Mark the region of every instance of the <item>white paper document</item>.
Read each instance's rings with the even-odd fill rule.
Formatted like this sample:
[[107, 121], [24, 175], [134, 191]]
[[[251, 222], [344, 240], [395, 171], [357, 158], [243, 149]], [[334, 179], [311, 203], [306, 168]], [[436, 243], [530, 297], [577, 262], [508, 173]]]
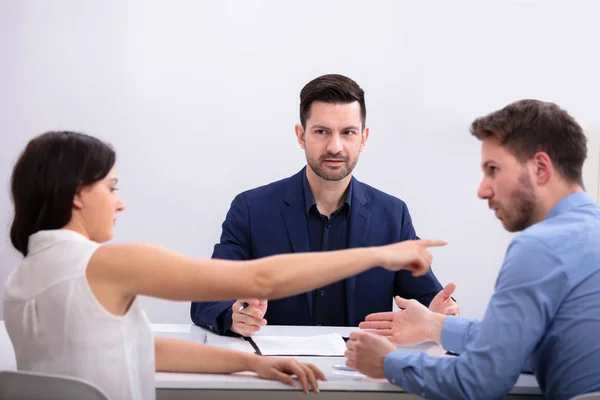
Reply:
[[345, 341], [339, 333], [301, 337], [289, 336], [253, 336], [252, 339], [262, 355], [267, 356], [343, 356], [346, 349]]

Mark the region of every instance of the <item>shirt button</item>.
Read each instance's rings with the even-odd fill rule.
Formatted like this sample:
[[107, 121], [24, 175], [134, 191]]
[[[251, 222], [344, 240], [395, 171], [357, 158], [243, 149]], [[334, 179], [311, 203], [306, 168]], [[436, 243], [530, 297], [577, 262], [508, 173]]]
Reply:
[[320, 293], [321, 296], [324, 296], [325, 295], [325, 291], [323, 290], [321, 290]]
[[208, 327], [211, 331], [214, 331], [214, 327], [213, 326], [209, 324]]
[[330, 228], [330, 224], [329, 225], [328, 223], [327, 228]]

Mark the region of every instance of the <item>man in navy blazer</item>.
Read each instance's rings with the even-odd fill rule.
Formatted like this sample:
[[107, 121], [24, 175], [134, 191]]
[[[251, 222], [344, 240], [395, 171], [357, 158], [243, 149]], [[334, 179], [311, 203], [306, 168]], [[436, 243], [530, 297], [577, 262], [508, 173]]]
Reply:
[[[353, 80], [340, 75], [324, 75], [308, 83], [301, 91], [300, 122], [295, 128], [298, 141], [306, 154], [307, 166], [293, 176], [237, 195], [234, 200], [223, 224], [220, 242], [215, 247], [212, 258], [238, 260], [245, 260], [292, 252], [327, 251], [381, 245], [417, 238], [406, 204], [401, 200], [362, 183], [351, 175], [368, 138], [369, 128], [365, 126], [366, 112], [363, 90]], [[356, 326], [371, 314], [391, 311], [394, 295], [417, 300], [436, 312], [455, 313], [459, 308], [451, 298], [454, 285], [444, 290], [431, 270], [424, 277], [413, 277], [409, 271], [390, 272], [382, 268], [376, 268], [341, 281], [303, 294], [268, 302], [261, 299], [241, 299], [229, 301], [192, 303], [191, 316], [194, 323], [218, 333], [249, 336], [268, 323], [275, 325], [309, 325]], [[378, 313], [377, 321], [386, 316]]]

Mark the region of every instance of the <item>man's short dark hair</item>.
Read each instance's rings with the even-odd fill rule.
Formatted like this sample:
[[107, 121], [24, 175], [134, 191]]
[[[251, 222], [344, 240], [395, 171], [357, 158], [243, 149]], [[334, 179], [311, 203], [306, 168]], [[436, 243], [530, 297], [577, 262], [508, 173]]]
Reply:
[[306, 122], [310, 117], [311, 106], [313, 102], [318, 101], [333, 104], [348, 104], [357, 101], [361, 109], [361, 116], [362, 128], [365, 128], [366, 116], [366, 109], [364, 96], [364, 92], [356, 82], [349, 78], [338, 74], [328, 74], [316, 78], [305, 85], [300, 94], [300, 120], [303, 127], [306, 128]]
[[499, 110], [477, 119], [471, 124], [471, 133], [480, 140], [493, 136], [497, 137], [500, 141], [521, 163], [530, 159], [538, 152], [544, 152], [548, 154], [554, 166], [563, 178], [569, 182], [583, 186], [582, 171], [583, 164], [587, 155], [587, 140], [580, 125], [564, 110], [554, 103], [531, 100], [519, 100]]

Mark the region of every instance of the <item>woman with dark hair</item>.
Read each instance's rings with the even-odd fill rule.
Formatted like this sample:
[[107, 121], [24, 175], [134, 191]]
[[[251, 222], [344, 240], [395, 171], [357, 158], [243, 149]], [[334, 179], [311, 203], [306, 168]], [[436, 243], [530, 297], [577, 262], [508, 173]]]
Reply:
[[292, 359], [269, 358], [172, 339], [153, 338], [149, 323], [137, 300], [138, 294], [183, 301], [221, 300], [246, 297], [271, 299], [292, 295], [342, 279], [378, 265], [392, 270], [409, 269], [418, 275], [426, 273], [432, 259], [426, 247], [444, 245], [439, 241], [409, 241], [382, 247], [276, 256], [250, 261], [204, 260], [189, 258], [160, 247], [141, 244], [101, 244], [112, 239], [116, 214], [126, 208], [116, 193], [117, 177], [114, 151], [108, 145], [93, 137], [73, 132], [48, 132], [31, 140], [16, 163], [12, 177], [12, 194], [16, 214], [10, 232], [12, 244], [25, 256], [22, 265], [9, 276], [5, 286], [3, 306], [6, 328], [15, 349], [18, 369], [80, 377], [97, 385], [113, 399], [153, 399], [155, 395], [154, 371], [225, 373], [254, 370], [263, 379], [273, 379], [292, 384], [291, 375], [297, 375], [304, 391], [317, 390], [317, 380], [325, 380], [324, 374], [313, 365], [300, 363]]

